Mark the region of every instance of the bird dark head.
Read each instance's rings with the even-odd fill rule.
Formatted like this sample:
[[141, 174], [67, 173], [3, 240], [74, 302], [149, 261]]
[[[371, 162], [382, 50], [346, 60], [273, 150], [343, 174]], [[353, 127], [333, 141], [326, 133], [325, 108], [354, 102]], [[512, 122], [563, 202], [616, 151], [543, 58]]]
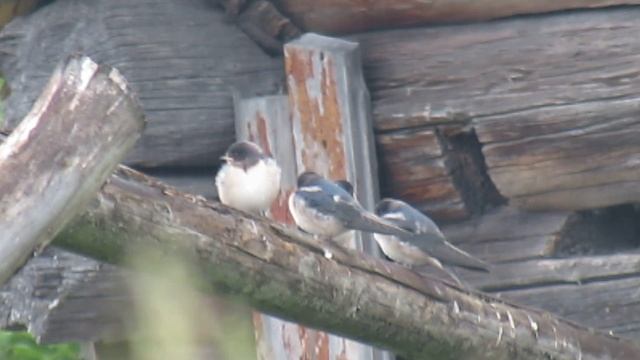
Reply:
[[228, 149], [222, 159], [234, 166], [241, 167], [245, 170], [259, 162], [265, 156], [259, 146], [251, 142], [245, 141], [233, 143]]
[[406, 205], [405, 203], [399, 200], [388, 198], [383, 199], [376, 205], [375, 212], [379, 217], [385, 214], [393, 212], [397, 212], [403, 209]]
[[301, 173], [298, 177], [297, 181], [297, 185], [299, 188], [301, 187], [314, 185], [317, 181], [322, 179], [322, 176], [312, 171], [308, 171]]

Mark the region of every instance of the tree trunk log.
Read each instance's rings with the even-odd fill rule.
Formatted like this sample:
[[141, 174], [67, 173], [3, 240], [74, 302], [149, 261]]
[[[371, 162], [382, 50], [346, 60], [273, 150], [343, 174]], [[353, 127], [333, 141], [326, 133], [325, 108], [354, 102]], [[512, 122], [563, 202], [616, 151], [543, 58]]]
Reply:
[[131, 95], [124, 79], [114, 68], [99, 66], [87, 57], [76, 57], [69, 60], [55, 71], [43, 92], [31, 111], [0, 147], [0, 207], [0, 283], [4, 283], [35, 249], [46, 245], [73, 217], [80, 213], [141, 134], [146, 120], [137, 101]]
[[517, 0], [440, 0], [431, 1], [415, 0], [396, 1], [392, 0], [379, 0], [374, 3], [364, 1], [346, 0], [272, 0], [277, 6], [290, 16], [295, 23], [307, 31], [313, 31], [334, 34], [339, 34], [422, 25], [427, 24], [490, 20], [509, 16], [586, 8], [594, 8], [618, 5], [640, 4], [638, 0], [571, 0], [559, 1], [545, 0], [539, 1]]
[[403, 268], [348, 250], [343, 253], [336, 252], [333, 260], [323, 258], [323, 251], [312, 239], [263, 219], [244, 216], [234, 210], [177, 191], [131, 170], [121, 168], [102, 189], [85, 214], [68, 227], [58, 238], [60, 245], [116, 263], [121, 259], [129, 245], [140, 246], [172, 257], [181, 256], [200, 267], [210, 285], [247, 298], [255, 307], [263, 311], [390, 349], [399, 354], [415, 359], [433, 358], [446, 359], [535, 359], [546, 357], [561, 359], [636, 359], [640, 357], [640, 348], [631, 342], [593, 331], [556, 318], [545, 312], [512, 305], [481, 295], [467, 292], [433, 279], [423, 278]]

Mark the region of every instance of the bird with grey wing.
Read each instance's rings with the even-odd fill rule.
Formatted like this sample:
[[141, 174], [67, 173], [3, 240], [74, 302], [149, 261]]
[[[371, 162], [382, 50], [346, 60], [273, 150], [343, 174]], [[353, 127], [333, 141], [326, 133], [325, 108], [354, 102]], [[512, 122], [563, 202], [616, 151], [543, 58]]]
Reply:
[[427, 216], [403, 201], [392, 199], [383, 199], [377, 204], [375, 212], [380, 217], [413, 234], [397, 236], [385, 234], [374, 234], [374, 238], [385, 255], [393, 261], [409, 267], [418, 267], [426, 265], [434, 266], [447, 272], [456, 282], [460, 283], [459, 279], [451, 272], [444, 268], [442, 264], [458, 266], [472, 270], [489, 272], [489, 264], [478, 259], [449, 243], [436, 224]]
[[222, 158], [226, 163], [222, 166], [215, 178], [215, 183], [220, 201], [226, 205], [247, 212], [264, 214], [279, 194], [281, 181], [281, 169], [273, 158], [265, 154], [259, 146], [249, 141], [240, 141], [231, 145]]
[[[304, 172], [297, 178], [297, 189], [289, 196], [289, 210], [297, 226], [304, 231], [317, 237], [322, 236], [329, 240], [350, 230], [357, 230], [374, 233], [379, 233], [398, 236], [411, 234], [407, 231], [402, 229], [366, 210], [353, 198], [351, 184], [345, 181], [334, 182], [325, 178], [314, 172]], [[325, 256], [332, 257], [332, 253], [325, 248]]]

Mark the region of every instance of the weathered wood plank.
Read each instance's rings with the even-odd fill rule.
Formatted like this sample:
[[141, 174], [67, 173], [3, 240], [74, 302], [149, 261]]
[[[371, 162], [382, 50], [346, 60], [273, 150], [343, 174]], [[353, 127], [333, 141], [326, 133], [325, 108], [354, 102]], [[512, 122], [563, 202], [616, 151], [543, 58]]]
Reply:
[[[355, 195], [366, 208], [373, 209], [378, 196], [377, 167], [370, 114], [369, 94], [363, 79], [359, 49], [357, 43], [311, 34], [307, 34], [285, 46], [285, 69], [287, 76], [287, 85], [291, 109], [290, 132], [285, 135], [293, 139], [293, 152], [287, 155], [295, 160], [295, 166], [288, 169], [295, 178], [301, 171], [312, 170], [333, 179], [347, 179], [353, 184]], [[389, 359], [390, 354], [343, 338], [318, 334], [318, 338], [327, 342], [325, 359]], [[339, 240], [353, 247], [376, 255], [377, 249], [371, 237], [351, 232]], [[322, 352], [322, 347], [316, 347]]]
[[637, 152], [638, 121], [640, 78], [636, 69], [640, 66], [640, 43], [634, 35], [640, 31], [640, 8], [632, 7], [512, 19], [480, 24], [379, 32], [354, 36], [362, 43], [365, 69], [372, 94], [377, 130], [383, 130], [452, 123], [472, 124], [477, 134], [489, 174], [500, 193], [516, 204], [532, 208], [577, 210], [640, 200], [637, 183], [640, 177], [634, 156]]
[[[121, 169], [102, 189], [97, 199], [91, 203], [85, 214], [59, 237], [62, 245], [112, 261], [120, 261], [130, 245], [148, 247], [150, 251], [157, 251], [160, 256], [181, 257], [201, 268], [200, 273], [207, 277], [210, 285], [246, 297], [257, 308], [327, 330], [340, 331], [346, 335], [387, 347], [409, 358], [438, 357], [444, 359], [537, 359], [545, 356], [571, 359], [580, 356], [584, 359], [637, 359], [640, 351], [634, 343], [589, 330], [553, 317], [547, 313], [506, 304], [483, 296], [462, 291], [433, 279], [424, 279], [405, 269], [347, 249], [328, 260], [313, 239], [264, 219], [244, 216], [232, 209], [179, 192], [131, 170]], [[102, 226], [116, 221], [119, 227]], [[111, 241], [102, 241], [107, 236]]]
[[5, 282], [26, 260], [36, 249], [47, 245], [60, 230], [82, 210], [140, 136], [146, 122], [139, 103], [131, 93], [125, 80], [116, 69], [106, 66], [100, 66], [87, 57], [72, 57], [57, 68], [33, 108], [21, 123], [0, 146], [0, 214], [0, 284]]
[[547, 0], [533, 2], [525, 0], [437, 0], [433, 1], [407, 0], [400, 2], [392, 0], [380, 0], [372, 4], [367, 2], [351, 0], [272, 0], [278, 7], [291, 16], [294, 21], [306, 30], [334, 34], [349, 33], [421, 25], [425, 24], [488, 20], [517, 15], [541, 13], [575, 9], [604, 7], [617, 5], [640, 4], [640, 1], [626, 0], [565, 0], [560, 2]]
[[72, 53], [85, 53], [100, 62], [117, 66], [138, 94], [150, 122], [141, 140], [127, 158], [126, 163], [138, 166], [215, 166], [218, 158], [234, 139], [232, 90], [242, 91], [244, 95], [272, 93], [283, 86], [281, 61], [267, 55], [232, 23], [225, 19], [225, 15], [202, 0], [160, 0], [131, 2], [126, 0], [59, 0], [10, 24], [0, 32], [0, 69], [10, 84], [11, 96], [7, 99], [6, 114], [10, 126], [14, 126], [28, 111], [57, 61]]

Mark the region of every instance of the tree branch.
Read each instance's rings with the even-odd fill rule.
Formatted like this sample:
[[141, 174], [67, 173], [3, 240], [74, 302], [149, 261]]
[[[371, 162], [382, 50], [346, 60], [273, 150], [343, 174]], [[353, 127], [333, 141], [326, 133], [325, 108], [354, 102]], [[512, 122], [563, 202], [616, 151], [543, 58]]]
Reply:
[[35, 249], [46, 245], [67, 222], [80, 213], [138, 138], [145, 124], [144, 116], [138, 103], [130, 95], [125, 81], [115, 69], [98, 65], [86, 57], [74, 57], [57, 69], [31, 111], [0, 147], [0, 246], [0, 283], [4, 283]]
[[245, 298], [258, 309], [298, 322], [377, 345], [413, 359], [431, 358], [448, 359], [536, 359], [540, 358], [569, 359], [635, 359], [640, 357], [640, 349], [630, 341], [603, 334], [554, 317], [549, 313], [508, 304], [486, 296], [464, 291], [435, 279], [425, 278], [403, 268], [348, 250], [337, 252], [332, 260], [325, 259], [319, 246], [310, 238], [265, 219], [250, 217], [216, 203], [180, 192], [132, 170], [122, 167], [102, 189], [85, 214], [74, 221], [57, 239], [58, 245], [111, 262], [120, 261], [129, 245], [157, 251], [169, 257], [180, 256], [197, 265], [210, 285]]

